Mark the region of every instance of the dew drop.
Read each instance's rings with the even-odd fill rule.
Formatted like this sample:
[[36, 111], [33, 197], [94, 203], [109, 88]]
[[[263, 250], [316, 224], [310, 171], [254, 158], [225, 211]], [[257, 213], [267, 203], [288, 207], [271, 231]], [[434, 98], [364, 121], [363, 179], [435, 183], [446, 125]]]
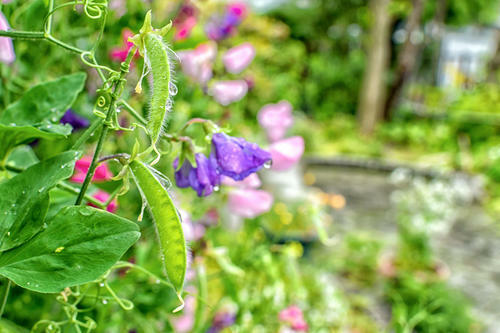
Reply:
[[103, 304], [107, 304], [109, 302], [105, 299], [103, 299], [102, 302]]
[[155, 282], [156, 284], [160, 284], [161, 282], [158, 278]]
[[272, 164], [272, 160], [268, 160], [270, 161], [265, 162], [263, 166], [265, 166], [263, 167], [267, 169], [271, 168]]
[[213, 187], [213, 190], [217, 192], [218, 191], [220, 190], [220, 187], [216, 185], [216, 186]]
[[178, 91], [178, 90], [177, 86], [173, 83], [170, 83], [169, 86], [169, 93], [172, 97], [173, 96], [177, 95]]
[[7, 231], [7, 236], [10, 236], [11, 234], [10, 230], [8, 233]]
[[100, 287], [104, 287], [105, 286], [104, 283], [101, 282], [99, 285]]

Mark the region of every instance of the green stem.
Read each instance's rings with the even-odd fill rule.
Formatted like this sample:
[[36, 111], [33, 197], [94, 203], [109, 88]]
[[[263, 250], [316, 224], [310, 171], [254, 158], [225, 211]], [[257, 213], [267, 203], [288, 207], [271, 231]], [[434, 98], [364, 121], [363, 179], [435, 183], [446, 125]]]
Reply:
[[65, 43], [55, 38], [52, 35], [42, 32], [22, 31], [10, 30], [0, 30], [0, 37], [8, 37], [18, 39], [31, 39], [33, 40], [42, 39], [57, 45], [67, 50], [80, 54], [84, 52], [84, 51], [78, 48]]
[[103, 124], [95, 151], [93, 156], [92, 161], [87, 174], [76, 201], [74, 205], [80, 205], [82, 201], [97, 167], [97, 163], [98, 159], [103, 147], [107, 134], [109, 130], [109, 124], [113, 116], [116, 107], [117, 93], [122, 91], [123, 80], [125, 76], [129, 70], [130, 64], [136, 51], [136, 47], [132, 47], [129, 51], [126, 59], [121, 65], [121, 69], [119, 78], [117, 79], [106, 116], [106, 118]]
[[7, 301], [9, 294], [11, 286], [12, 283], [10, 279], [9, 279], [6, 286], [4, 294], [2, 303], [0, 309], [0, 318], [1, 318], [4, 312]]
[[46, 32], [49, 34], [52, 32], [52, 23], [54, 7], [54, 0], [49, 0], [49, 5], [48, 12], [49, 12], [47, 20]]
[[5, 37], [15, 38], [18, 39], [45, 39], [45, 36], [43, 32], [24, 31], [10, 30], [0, 30], [0, 36]]

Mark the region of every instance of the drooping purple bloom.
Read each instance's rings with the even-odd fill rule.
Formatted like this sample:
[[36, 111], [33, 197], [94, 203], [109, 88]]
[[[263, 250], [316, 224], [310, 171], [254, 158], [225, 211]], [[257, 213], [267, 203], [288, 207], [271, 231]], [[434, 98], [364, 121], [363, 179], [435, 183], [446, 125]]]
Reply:
[[212, 325], [207, 332], [208, 333], [217, 333], [223, 330], [223, 329], [232, 325], [235, 323], [236, 317], [234, 314], [227, 312], [219, 312], [214, 316], [213, 320]]
[[224, 133], [215, 133], [212, 138], [212, 144], [213, 150], [211, 154], [211, 159], [215, 159], [217, 162], [217, 169], [220, 174], [230, 177], [237, 181], [242, 180], [252, 173], [256, 172], [260, 169], [267, 163], [271, 162], [271, 154], [268, 152], [262, 149], [255, 143], [249, 142], [242, 138], [232, 137]]
[[[208, 159], [204, 154], [198, 153], [195, 156], [197, 167], [193, 167], [190, 162], [186, 159], [179, 170], [175, 171], [175, 180], [178, 187], [183, 188], [192, 187], [197, 193], [199, 197], [210, 195], [220, 183], [220, 177], [217, 171], [216, 161], [213, 159]], [[173, 163], [174, 169], [177, 169], [179, 161], [177, 158]]]
[[73, 130], [77, 130], [82, 129], [88, 127], [90, 123], [89, 120], [75, 113], [72, 109], [68, 109], [62, 118], [60, 119], [60, 123], [65, 124], [70, 124], [73, 128]]
[[[7, 64], [11, 64], [15, 59], [15, 55], [13, 46], [12, 39], [7, 37], [0, 37], [0, 62], [3, 62]], [[0, 30], [8, 30], [11, 28], [10, 27], [7, 20], [1, 11], [0, 12]]]

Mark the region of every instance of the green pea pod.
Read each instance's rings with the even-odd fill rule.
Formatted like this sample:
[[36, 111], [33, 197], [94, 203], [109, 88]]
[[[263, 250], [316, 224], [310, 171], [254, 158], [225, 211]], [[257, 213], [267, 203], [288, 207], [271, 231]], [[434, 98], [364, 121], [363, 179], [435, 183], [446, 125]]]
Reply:
[[187, 249], [182, 227], [180, 217], [164, 184], [160, 174], [153, 168], [137, 160], [133, 160], [129, 165], [131, 171], [134, 179], [138, 186], [142, 196], [146, 200], [158, 232], [165, 269], [167, 277], [175, 289], [179, 298], [182, 303], [174, 312], [179, 311], [183, 308], [184, 304], [180, 295], [184, 283], [187, 266]]
[[165, 121], [166, 115], [169, 110], [170, 100], [170, 79], [171, 81], [169, 58], [166, 45], [162, 42], [162, 37], [156, 33], [152, 32], [145, 35], [144, 39], [144, 43], [148, 65], [152, 74], [153, 80], [153, 89], [151, 97], [150, 115], [147, 123], [147, 127], [150, 132], [153, 145], [156, 145], [160, 137], [163, 125]]

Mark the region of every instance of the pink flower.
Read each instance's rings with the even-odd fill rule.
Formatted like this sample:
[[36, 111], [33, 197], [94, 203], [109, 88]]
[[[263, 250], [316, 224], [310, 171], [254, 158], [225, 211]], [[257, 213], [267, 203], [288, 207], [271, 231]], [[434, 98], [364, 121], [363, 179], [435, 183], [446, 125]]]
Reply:
[[248, 90], [247, 82], [243, 80], [233, 80], [231, 81], [219, 81], [214, 83], [209, 89], [209, 93], [220, 105], [226, 106], [234, 102], [240, 101], [246, 94]]
[[293, 305], [283, 310], [279, 314], [279, 320], [289, 324], [292, 329], [296, 331], [308, 331], [308, 326], [303, 317], [303, 311], [298, 307]]
[[286, 101], [282, 101], [276, 104], [268, 104], [261, 108], [258, 114], [258, 120], [260, 125], [266, 130], [269, 141], [274, 142], [283, 138], [287, 130], [293, 123], [292, 109], [293, 109], [292, 105]]
[[[75, 168], [75, 172], [70, 180], [77, 183], [83, 183], [91, 163], [92, 157], [88, 156], [84, 156], [81, 160], [76, 161]], [[113, 176], [113, 175], [108, 168], [106, 164], [100, 164], [96, 169], [94, 175], [92, 179], [93, 182], [102, 182], [110, 180]]]
[[245, 188], [257, 188], [261, 186], [261, 181], [257, 174], [256, 173], [252, 173], [241, 181], [236, 181], [229, 177], [225, 176], [222, 177], [222, 184], [228, 186], [232, 187]]
[[271, 194], [263, 190], [245, 189], [235, 189], [230, 192], [228, 196], [228, 206], [230, 211], [236, 215], [246, 218], [254, 218], [270, 210], [273, 203], [273, 198]]
[[210, 41], [198, 45], [195, 49], [186, 51], [179, 51], [177, 54], [180, 60], [182, 71], [197, 82], [203, 85], [207, 83], [212, 77], [212, 67], [217, 54], [217, 43]]
[[225, 67], [228, 72], [233, 74], [237, 74], [241, 72], [251, 63], [254, 58], [256, 53], [255, 49], [252, 44], [248, 43], [244, 43], [230, 49], [224, 54], [223, 58], [223, 62]]
[[193, 28], [194, 28], [197, 22], [197, 18], [193, 16], [189, 16], [191, 17], [188, 17], [182, 22], [176, 25], [175, 29], [176, 29], [175, 35], [174, 36], [174, 40], [183, 40], [189, 37]]
[[109, 3], [109, 9], [115, 11], [117, 18], [121, 18], [122, 16], [126, 14], [127, 10], [126, 4], [125, 0], [111, 0]]
[[[132, 31], [128, 29], [124, 29], [122, 32], [122, 37], [123, 45], [125, 46], [120, 47], [116, 47], [112, 49], [109, 56], [114, 61], [122, 62], [125, 61], [129, 50], [133, 47], [133, 43], [127, 40], [135, 34]], [[139, 56], [138, 52], [136, 52], [135, 57]]]
[[[3, 62], [7, 64], [11, 64], [15, 59], [15, 55], [13, 46], [12, 39], [7, 37], [0, 37], [0, 62]], [[7, 20], [1, 11], [0, 12], [0, 30], [9, 30], [10, 28], [9, 24], [8, 24]]]
[[304, 141], [302, 137], [299, 136], [295, 136], [275, 142], [269, 146], [269, 149], [268, 149], [272, 156], [272, 170], [283, 171], [289, 169], [293, 166], [299, 161], [303, 154], [304, 150]]
[[[92, 197], [103, 203], [107, 202], [107, 201], [110, 197], [110, 195], [106, 192], [102, 190], [98, 190], [95, 194], [92, 195]], [[107, 211], [113, 213], [117, 210], [118, 206], [118, 203], [115, 197], [109, 204], [106, 208]], [[88, 205], [95, 207], [97, 207], [95, 205], [89, 202]]]
[[245, 3], [241, 2], [234, 2], [236, 3], [229, 4], [227, 7], [227, 11], [231, 14], [235, 15], [236, 16], [242, 20], [246, 17], [247, 13], [247, 7]]

